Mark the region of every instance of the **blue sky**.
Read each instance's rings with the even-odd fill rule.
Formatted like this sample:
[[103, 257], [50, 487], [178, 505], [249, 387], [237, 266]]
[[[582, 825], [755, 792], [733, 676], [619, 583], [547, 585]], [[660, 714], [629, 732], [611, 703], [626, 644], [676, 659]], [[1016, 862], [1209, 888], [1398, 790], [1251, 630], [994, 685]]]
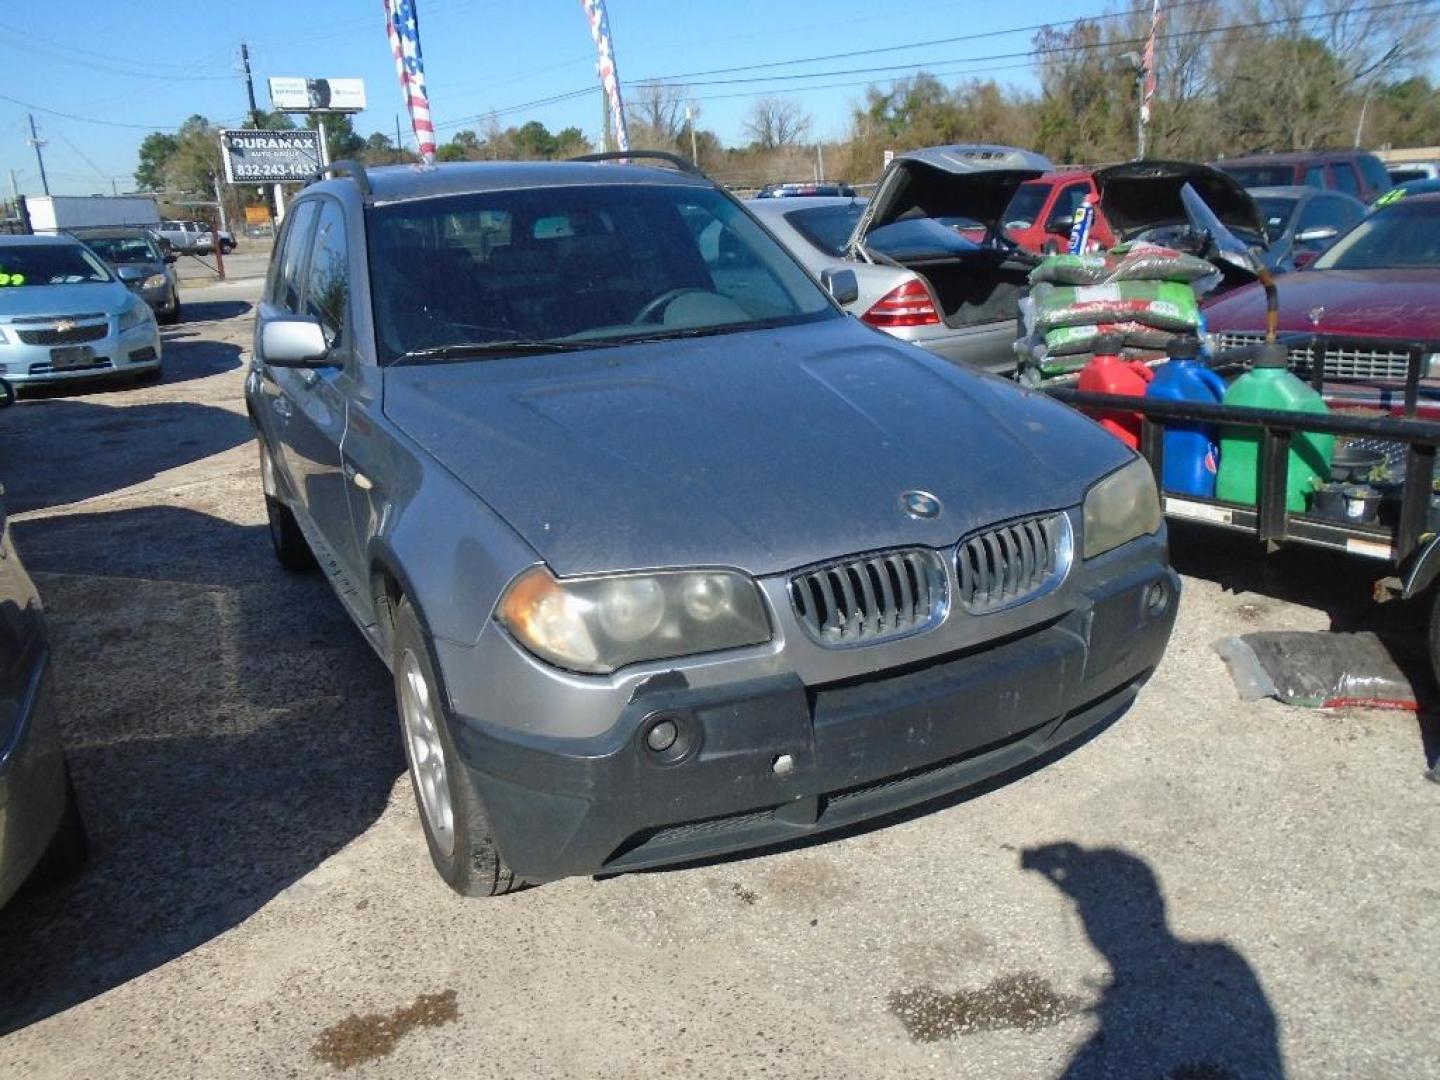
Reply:
[[[35, 109], [53, 192], [83, 194], [130, 187], [139, 142], [149, 129], [174, 127], [194, 112], [219, 122], [240, 123], [246, 108], [237, 43], [249, 41], [260, 106], [268, 107], [265, 76], [362, 77], [371, 107], [355, 118], [358, 131], [392, 130], [401, 103], [379, 0], [188, 0], [50, 0], [18, 6], [22, 21], [0, 36], [0, 95], [52, 111]], [[1052, 0], [1043, 6], [945, 0], [837, 0], [795, 5], [766, 0], [730, 0], [713, 4], [667, 0], [608, 0], [619, 72], [623, 82], [765, 63], [776, 67], [687, 78], [701, 109], [700, 125], [715, 130], [728, 145], [744, 141], [742, 120], [756, 95], [817, 83], [819, 87], [790, 94], [814, 117], [817, 136], [841, 138], [867, 81], [887, 82], [905, 72], [856, 70], [924, 64], [957, 80], [966, 72], [1032, 86], [1032, 73], [1023, 58], [975, 59], [1024, 52], [1032, 31], [1001, 32], [1045, 21], [1058, 23], [1103, 10], [1104, 0]], [[579, 0], [419, 0], [422, 42], [433, 109], [442, 141], [461, 126], [479, 127], [484, 114], [595, 86], [594, 54]], [[40, 184], [23, 105], [0, 97], [0, 185], [14, 168], [21, 193], [39, 194]], [[538, 118], [554, 131], [574, 124], [595, 139], [601, 119], [598, 93], [502, 113], [506, 126]], [[976, 35], [991, 36], [803, 64], [803, 58]], [[790, 77], [770, 82], [733, 82], [763, 75]], [[835, 71], [806, 81], [792, 76]]]

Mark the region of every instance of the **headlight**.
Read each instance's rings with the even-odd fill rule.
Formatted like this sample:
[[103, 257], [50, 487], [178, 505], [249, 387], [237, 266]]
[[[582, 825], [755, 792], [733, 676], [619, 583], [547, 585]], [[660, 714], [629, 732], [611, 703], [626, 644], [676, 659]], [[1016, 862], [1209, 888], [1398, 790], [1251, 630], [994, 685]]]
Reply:
[[167, 285], [167, 278], [162, 274], [155, 274], [147, 277], [141, 284], [141, 289], [154, 289], [161, 288]]
[[1158, 495], [1152, 472], [1146, 460], [1137, 459], [1094, 485], [1086, 495], [1083, 510], [1083, 558], [1094, 557], [1138, 537], [1158, 531], [1162, 518]]
[[618, 575], [571, 580], [557, 579], [546, 567], [537, 566], [520, 575], [507, 589], [499, 605], [498, 619], [532, 653], [563, 668], [590, 673], [609, 673], [628, 664], [764, 643], [771, 638], [770, 626], [755, 582], [735, 571], [687, 571]]
[[122, 311], [119, 320], [119, 329], [123, 332], [138, 327], [152, 318], [148, 305], [138, 300]]

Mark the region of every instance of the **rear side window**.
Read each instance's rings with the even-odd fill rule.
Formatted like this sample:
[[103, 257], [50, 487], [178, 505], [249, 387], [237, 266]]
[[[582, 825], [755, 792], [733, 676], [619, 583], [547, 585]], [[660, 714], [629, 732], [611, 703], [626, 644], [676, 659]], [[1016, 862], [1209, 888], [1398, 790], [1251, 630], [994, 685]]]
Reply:
[[277, 250], [270, 295], [271, 302], [289, 312], [297, 315], [300, 311], [301, 283], [300, 276], [311, 231], [317, 211], [317, 202], [310, 200], [298, 204], [290, 213], [285, 223], [281, 246]]
[[1324, 165], [1312, 165], [1306, 169], [1303, 182], [1305, 186], [1313, 187], [1319, 189], [1325, 189], [1330, 185], [1327, 185]]
[[1359, 181], [1352, 165], [1347, 162], [1334, 162], [1331, 167], [1335, 178], [1335, 189], [1359, 198], [1360, 190]]
[[330, 346], [337, 349], [346, 345], [345, 328], [348, 309], [349, 285], [348, 249], [346, 240], [344, 214], [338, 203], [326, 198], [320, 212], [314, 235], [308, 269], [304, 303], [306, 313], [318, 319]]
[[843, 253], [864, 209], [863, 205], [857, 201], [850, 204], [816, 207], [789, 212], [784, 216], [791, 226], [815, 247], [829, 256], [838, 257]]

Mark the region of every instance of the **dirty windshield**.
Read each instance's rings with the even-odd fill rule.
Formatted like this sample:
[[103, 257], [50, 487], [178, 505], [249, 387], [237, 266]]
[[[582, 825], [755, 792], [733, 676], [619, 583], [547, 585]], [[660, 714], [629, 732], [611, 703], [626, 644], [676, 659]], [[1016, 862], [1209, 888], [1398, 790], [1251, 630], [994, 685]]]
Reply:
[[667, 185], [569, 186], [475, 194], [401, 204], [372, 211], [371, 256], [379, 361], [508, 342], [583, 345], [777, 326], [839, 316], [819, 287], [745, 212], [721, 193], [706, 187]]

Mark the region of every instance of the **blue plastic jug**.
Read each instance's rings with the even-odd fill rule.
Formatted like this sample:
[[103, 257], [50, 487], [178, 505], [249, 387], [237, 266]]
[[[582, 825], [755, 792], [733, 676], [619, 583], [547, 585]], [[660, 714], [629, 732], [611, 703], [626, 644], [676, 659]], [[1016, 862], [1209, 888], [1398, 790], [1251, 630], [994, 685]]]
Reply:
[[[1166, 424], [1164, 444], [1163, 487], [1166, 491], [1208, 497], [1214, 497], [1219, 457], [1218, 430], [1212, 425], [1175, 422]], [[1147, 389], [1146, 396], [1164, 400], [1220, 404], [1227, 389], [1224, 381], [1206, 366], [1193, 358], [1195, 353], [1182, 346], [1171, 349], [1171, 359], [1156, 369], [1155, 377]]]

